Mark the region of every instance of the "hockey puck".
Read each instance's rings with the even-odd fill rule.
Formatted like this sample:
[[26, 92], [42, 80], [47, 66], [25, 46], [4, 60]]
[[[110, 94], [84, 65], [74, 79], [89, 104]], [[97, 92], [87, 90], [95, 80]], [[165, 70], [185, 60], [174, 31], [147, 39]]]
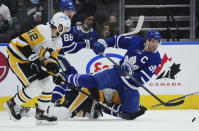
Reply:
[[196, 118], [195, 116], [192, 120], [192, 124], [196, 119]]

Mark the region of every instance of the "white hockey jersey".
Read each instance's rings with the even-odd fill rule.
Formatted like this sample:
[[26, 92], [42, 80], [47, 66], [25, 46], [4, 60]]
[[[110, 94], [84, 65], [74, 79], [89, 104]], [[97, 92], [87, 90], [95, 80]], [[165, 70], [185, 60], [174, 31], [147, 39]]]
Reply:
[[[42, 25], [42, 24], [35, 27], [29, 31], [14, 39], [11, 42], [8, 46], [7, 49], [9, 56], [10, 57], [14, 58], [17, 62], [22, 63], [28, 63], [28, 57], [31, 52], [32, 51], [38, 55], [38, 57], [44, 59], [44, 54], [47, 49], [51, 49], [52, 51], [51, 56], [56, 59], [57, 59], [58, 52], [59, 52], [62, 46], [62, 42], [60, 37], [52, 38], [52, 31], [50, 26], [48, 25]], [[31, 47], [31, 51], [27, 50], [30, 49]]]

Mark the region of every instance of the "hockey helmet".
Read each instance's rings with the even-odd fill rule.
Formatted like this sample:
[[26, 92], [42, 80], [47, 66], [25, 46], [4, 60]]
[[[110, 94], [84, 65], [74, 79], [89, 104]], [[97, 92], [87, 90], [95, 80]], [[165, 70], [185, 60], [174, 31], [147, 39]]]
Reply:
[[60, 9], [65, 10], [71, 10], [75, 11], [75, 5], [72, 0], [61, 0], [60, 3]]
[[[52, 19], [50, 20], [50, 24], [55, 26], [56, 27], [59, 34], [60, 37], [65, 31], [68, 32], [70, 31], [71, 26], [71, 22], [68, 16], [67, 17], [64, 13], [60, 12], [57, 12], [59, 13], [54, 14]], [[60, 26], [60, 24], [63, 28], [60, 32], [58, 28]]]
[[161, 40], [162, 37], [161, 36], [160, 32], [154, 30], [150, 30], [147, 34], [147, 39], [150, 39]]

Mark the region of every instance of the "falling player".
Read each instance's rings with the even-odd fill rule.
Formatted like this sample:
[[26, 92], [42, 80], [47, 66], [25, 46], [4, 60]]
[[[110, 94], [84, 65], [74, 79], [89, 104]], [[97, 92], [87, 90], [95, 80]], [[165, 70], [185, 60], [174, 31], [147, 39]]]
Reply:
[[[105, 40], [100, 39], [98, 42], [94, 43], [93, 47], [93, 51], [97, 54], [103, 53], [106, 47], [113, 47], [120, 48], [128, 50], [121, 61], [120, 60], [119, 66], [113, 66], [112, 68], [106, 69], [93, 75], [81, 74], [66, 75], [66, 79], [65, 80], [74, 85], [81, 87], [90, 88], [97, 87], [98, 90], [102, 90], [106, 88], [110, 88], [118, 91], [121, 102], [121, 105], [114, 105], [113, 108], [123, 113], [128, 114], [128, 116], [133, 116], [127, 118], [124, 116], [119, 116], [125, 119], [135, 119], [135, 115], [139, 110], [140, 95], [138, 91], [139, 85], [133, 81], [127, 76], [123, 72], [122, 70], [126, 70], [126, 71], [140, 82], [144, 84], [149, 81], [151, 77], [152, 77], [161, 61], [160, 55], [157, 49], [160, 43], [161, 37], [160, 32], [152, 30], [148, 32], [146, 40], [139, 36], [128, 38], [121, 36], [117, 36], [117, 35]], [[105, 110], [106, 113], [111, 113], [109, 110]], [[79, 104], [83, 101], [79, 100]], [[117, 116], [117, 113], [112, 115]], [[82, 99], [80, 98], [74, 98], [77, 99]]]

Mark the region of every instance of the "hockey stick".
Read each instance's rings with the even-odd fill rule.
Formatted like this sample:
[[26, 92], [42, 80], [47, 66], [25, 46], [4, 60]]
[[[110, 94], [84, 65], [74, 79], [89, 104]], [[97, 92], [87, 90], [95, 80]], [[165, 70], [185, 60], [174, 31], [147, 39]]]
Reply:
[[[101, 101], [100, 100], [93, 97], [89, 94], [85, 92], [78, 87], [77, 87], [70, 83], [66, 81], [63, 82], [66, 83], [77, 91], [79, 91], [87, 96], [91, 99], [99, 104], [105, 108], [106, 108], [117, 114], [121, 117], [128, 117], [128, 114], [125, 114], [114, 109], [105, 103]], [[52, 76], [57, 77], [57, 75], [56, 74], [52, 72], [47, 70], [46, 68], [42, 66], [42, 70], [46, 72]]]
[[[199, 90], [198, 92], [189, 93], [189, 94], [176, 98], [172, 100], [170, 100], [164, 103], [169, 103], [173, 102], [184, 99], [184, 98], [198, 94], [199, 94]], [[163, 105], [162, 103], [159, 104], [151, 106], [151, 108], [157, 107]]]
[[144, 21], [144, 17], [145, 16], [141, 15], [138, 20], [136, 28], [131, 32], [130, 32], [123, 34], [119, 35], [122, 36], [127, 36], [135, 34], [139, 32], [140, 32], [141, 29]]
[[[174, 103], [170, 103], [170, 101], [166, 102], [163, 101], [159, 98], [153, 93], [148, 89], [141, 83], [137, 80], [131, 75], [126, 71], [121, 69], [125, 74], [129, 77], [136, 83], [141, 87], [147, 92], [151, 95], [157, 100], [159, 101], [161, 105], [168, 106], [176, 106], [180, 105], [184, 103], [184, 100], [182, 100], [178, 102]], [[102, 55], [106, 58], [116, 66], [119, 66], [120, 67], [118, 64], [105, 54], [103, 53]]]

